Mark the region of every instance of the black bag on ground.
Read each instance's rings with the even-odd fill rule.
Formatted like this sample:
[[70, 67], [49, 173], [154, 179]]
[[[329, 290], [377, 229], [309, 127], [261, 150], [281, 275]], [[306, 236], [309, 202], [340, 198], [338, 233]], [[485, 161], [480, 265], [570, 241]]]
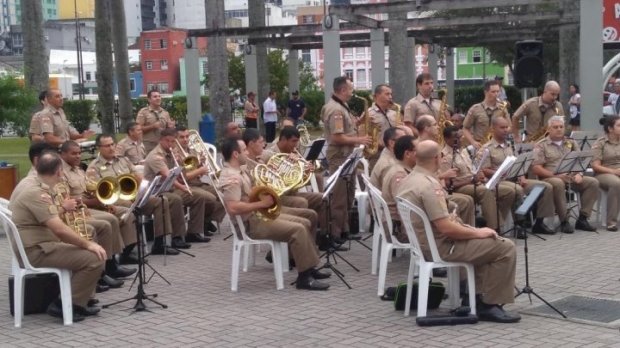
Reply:
[[[59, 280], [57, 275], [53, 273], [29, 275], [24, 278], [25, 289], [23, 301], [24, 305], [24, 315], [30, 314], [45, 313], [50, 303], [59, 297], [60, 293]], [[10, 276], [8, 281], [9, 285], [10, 309], [11, 315], [14, 315], [14, 277]]]
[[[445, 295], [445, 286], [440, 282], [434, 282], [431, 280], [429, 287], [427, 309], [434, 309], [438, 308]], [[405, 309], [407, 288], [407, 282], [402, 282], [397, 286], [394, 298], [394, 309], [400, 311]], [[418, 281], [414, 279], [412, 292], [410, 309], [417, 310], [418, 290]]]

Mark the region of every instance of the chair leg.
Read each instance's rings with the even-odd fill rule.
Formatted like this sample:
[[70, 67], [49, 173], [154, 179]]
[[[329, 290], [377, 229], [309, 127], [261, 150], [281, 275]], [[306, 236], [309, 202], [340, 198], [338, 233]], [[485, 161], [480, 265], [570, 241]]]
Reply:
[[431, 274], [432, 268], [429, 264], [420, 265], [420, 275], [418, 279], [418, 296], [417, 317], [426, 317], [427, 313], [428, 294], [430, 278]]
[[472, 265], [466, 266], [468, 285], [469, 301], [471, 310], [471, 314], [476, 315], [476, 304], [475, 293], [476, 295], [475, 282], [474, 269]]
[[380, 255], [379, 275], [378, 280], [378, 296], [382, 296], [384, 293], [385, 282], [388, 264], [388, 259], [391, 254], [392, 244], [388, 243], [382, 243], [382, 249]]
[[23, 317], [24, 285], [25, 280], [22, 274], [14, 274], [14, 287], [13, 291], [14, 295], [14, 324], [16, 328], [20, 328], [22, 322]]
[[72, 325], [73, 321], [72, 297], [71, 284], [71, 273], [68, 271], [62, 271], [58, 274], [59, 276], [60, 287], [61, 293], [61, 298], [63, 313], [63, 317], [64, 325]]
[[236, 292], [238, 289], [238, 283], [239, 271], [241, 251], [242, 245], [240, 245], [236, 243], [234, 243], [233, 248], [232, 262], [231, 277], [231, 291]]
[[410, 315], [411, 297], [412, 291], [413, 281], [416, 265], [416, 259], [415, 255], [412, 254], [414, 253], [410, 253], [410, 261], [407, 279], [407, 285], [406, 302], [404, 312], [404, 316], [407, 317]]
[[460, 292], [459, 269], [458, 267], [448, 267], [448, 290], [449, 290], [448, 294], [451, 308], [459, 307]]
[[376, 226], [373, 234], [372, 249], [371, 270], [371, 274], [376, 276], [377, 272], [378, 262], [380, 252], [381, 242], [381, 235]]
[[281, 261], [282, 272], [284, 273], [289, 272], [289, 260], [288, 243], [284, 242], [279, 242], [277, 246], [278, 247], [280, 247]]
[[276, 281], [276, 286], [277, 290], [281, 290], [284, 288], [283, 281], [282, 262], [281, 247], [278, 242], [274, 242], [271, 245], [273, 260], [274, 273]]

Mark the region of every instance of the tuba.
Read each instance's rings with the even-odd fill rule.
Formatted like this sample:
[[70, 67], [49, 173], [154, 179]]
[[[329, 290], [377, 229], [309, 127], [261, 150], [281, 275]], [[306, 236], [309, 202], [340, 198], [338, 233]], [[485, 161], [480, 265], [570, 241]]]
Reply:
[[362, 100], [364, 109], [362, 119], [361, 117], [361, 122], [364, 122], [364, 128], [363, 132], [359, 132], [361, 136], [371, 136], [371, 145], [364, 147], [364, 157], [369, 158], [373, 156], [378, 152], [379, 146], [379, 136], [381, 132], [380, 127], [376, 126], [371, 122], [368, 110], [369, 109], [368, 100], [353, 93], [353, 97]]
[[448, 109], [447, 98], [447, 89], [443, 89], [443, 94], [441, 98], [441, 104], [439, 109], [438, 124], [439, 128], [438, 141], [437, 141], [442, 147], [445, 143], [443, 135], [443, 131], [446, 127], [453, 126], [453, 122], [447, 119], [445, 115]]
[[[66, 211], [59, 215], [64, 223], [68, 226], [80, 237], [89, 241], [93, 241], [93, 236], [86, 223], [86, 206], [80, 201], [76, 211]], [[62, 182], [55, 185], [52, 189], [53, 202], [57, 208], [61, 207], [65, 199], [70, 198], [70, 190], [67, 184]]]

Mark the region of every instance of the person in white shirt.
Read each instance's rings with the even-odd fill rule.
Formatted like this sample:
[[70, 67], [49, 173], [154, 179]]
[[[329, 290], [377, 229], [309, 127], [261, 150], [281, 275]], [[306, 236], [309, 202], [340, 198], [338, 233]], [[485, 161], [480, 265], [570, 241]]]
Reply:
[[277, 119], [279, 114], [277, 109], [276, 100], [276, 92], [272, 90], [269, 93], [268, 98], [264, 101], [263, 106], [263, 116], [265, 127], [265, 139], [268, 144], [274, 141], [276, 133], [276, 127]]
[[620, 78], [619, 78], [615, 80], [614, 87], [614, 93], [610, 94], [608, 98], [608, 102], [613, 108], [615, 114], [619, 114], [620, 110], [620, 104], [618, 101], [620, 94]]
[[569, 100], [570, 122], [569, 122], [572, 127], [572, 131], [576, 131], [580, 130], [580, 110], [581, 96], [579, 92], [579, 86], [576, 84], [571, 84], [569, 87], [569, 92], [571, 96]]

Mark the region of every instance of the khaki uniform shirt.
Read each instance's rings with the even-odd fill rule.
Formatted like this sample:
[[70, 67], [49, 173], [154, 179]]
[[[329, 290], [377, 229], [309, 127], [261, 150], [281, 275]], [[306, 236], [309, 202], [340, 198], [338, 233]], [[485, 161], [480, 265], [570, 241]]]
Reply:
[[[461, 149], [457, 154], [454, 160], [454, 166], [458, 171], [458, 178], [469, 176], [473, 174], [474, 167], [470, 157], [466, 149]], [[453, 159], [453, 150], [451, 146], [445, 145], [441, 151], [442, 157], [440, 168], [442, 172], [450, 169], [452, 165]]]
[[[224, 203], [228, 201], [239, 201], [248, 202], [252, 186], [250, 178], [243, 166], [239, 169], [231, 167], [226, 162], [222, 169], [219, 180], [219, 187]], [[242, 221], [247, 221], [252, 214], [253, 213], [249, 213], [241, 215]]]
[[158, 175], [162, 169], [166, 168], [170, 169], [175, 167], [174, 159], [172, 158], [172, 154], [164, 150], [161, 145], [157, 145], [147, 156], [145, 160], [144, 167], [144, 179], [151, 181]]
[[135, 141], [128, 137], [126, 137], [119, 141], [116, 147], [116, 155], [120, 157], [125, 157], [129, 159], [135, 166], [145, 159], [146, 156], [144, 144], [140, 141]]
[[64, 141], [70, 140], [70, 136], [73, 134], [78, 134], [77, 130], [68, 123], [64, 111], [61, 109], [57, 109], [52, 106], [48, 106], [39, 113], [41, 134], [51, 133], [55, 136], [59, 137]]
[[322, 107], [320, 116], [325, 128], [325, 139], [327, 139], [328, 147], [327, 153], [328, 161], [335, 157], [346, 158], [353, 150], [354, 146], [350, 145], [339, 145], [331, 144], [330, 140], [330, 136], [334, 134], [343, 134], [349, 136], [355, 136], [357, 132], [355, 121], [348, 108], [345, 103], [342, 103], [333, 97]]
[[[148, 106], [139, 110], [139, 111], [136, 117], [136, 123], [143, 125], [151, 125], [160, 122], [165, 129], [167, 126], [167, 122], [172, 121], [172, 120], [168, 112], [160, 107], [158, 111]], [[143, 136], [143, 141], [145, 142], [158, 143], [160, 138], [160, 128], [155, 128], [148, 131], [144, 131]]]
[[44, 224], [49, 220], [59, 215], [50, 193], [50, 187], [41, 181], [36, 176], [29, 179], [25, 179], [20, 182], [12, 194], [9, 205], [12, 215], [12, 220], [15, 224], [17, 228], [25, 248], [29, 248], [37, 245], [41, 247], [45, 253], [53, 250], [56, 243], [60, 243], [62, 241]]
[[419, 116], [427, 114], [434, 116], [437, 121], [439, 121], [439, 112], [441, 108], [441, 101], [438, 99], [424, 99], [419, 93], [417, 96], [409, 100], [405, 106], [404, 113], [404, 122], [410, 122], [415, 125], [415, 122]]
[[381, 153], [371, 173], [370, 181], [372, 185], [379, 189], [381, 189], [385, 175], [390, 168], [390, 167], [394, 165], [397, 161], [392, 151], [391, 152], [388, 148], [384, 148]]
[[601, 161], [601, 165], [608, 168], [616, 169], [620, 168], [620, 142], [612, 142], [607, 135], [606, 135], [598, 139], [592, 146], [591, 150], [593, 154], [592, 161], [597, 160]]
[[508, 156], [512, 156], [513, 152], [509, 144], [506, 142], [502, 144], [498, 143], [495, 139], [488, 142], [477, 152], [476, 157], [476, 161], [479, 162], [482, 158], [486, 148], [489, 150], [489, 155], [481, 165], [480, 168], [483, 169], [491, 168], [492, 169], [497, 169], [503, 162]]
[[127, 158], [123, 157], [115, 157], [111, 160], [106, 160], [100, 154], [96, 159], [92, 161], [88, 167], [88, 172], [93, 173], [97, 180], [106, 177], [116, 177], [123, 174], [131, 174], [136, 175], [136, 170], [134, 166]]
[[63, 176], [70, 190], [70, 197], [82, 197], [87, 193], [86, 188], [87, 177], [86, 173], [81, 168], [77, 167], [73, 167], [64, 161], [62, 163]]
[[544, 169], [554, 172], [554, 171], [559, 164], [562, 157], [569, 152], [574, 151], [578, 151], [578, 145], [571, 139], [565, 139], [561, 140], [559, 145], [555, 143], [548, 137], [546, 137], [535, 144], [534, 149], [534, 160], [532, 165], [542, 165]]
[[520, 119], [526, 116], [526, 130], [528, 135], [528, 139], [535, 134], [542, 127], [547, 127], [547, 122], [552, 116], [559, 115], [564, 116], [564, 110], [560, 102], [554, 102], [554, 105], [548, 105], [543, 103], [541, 97], [535, 97], [527, 100], [517, 109], [513, 115], [513, 118]]
[[412, 168], [407, 167], [403, 162], [396, 160], [394, 165], [390, 166], [383, 179], [381, 190], [383, 199], [385, 200], [388, 206], [391, 217], [393, 220], [400, 221], [400, 216], [397, 209], [395, 198], [397, 196], [405, 189], [401, 185], [404, 178], [411, 172]]
[[397, 115], [396, 111], [391, 109], [383, 110], [374, 102], [368, 110], [368, 114], [370, 117], [370, 122], [374, 125], [380, 128], [379, 138], [379, 142], [380, 146], [384, 147], [383, 140], [383, 136], [386, 130], [391, 127], [395, 127], [401, 125], [402, 121], [399, 123], [399, 115]]
[[40, 135], [42, 135], [41, 124], [41, 114], [42, 110], [33, 114], [31, 120], [29, 128], [29, 134]]
[[[403, 190], [400, 196], [417, 206], [425, 212], [430, 222], [451, 216], [448, 211], [447, 196], [441, 185], [433, 173], [417, 165], [413, 170], [400, 184]], [[415, 232], [421, 248], [423, 252], [426, 256], [430, 256], [430, 251], [428, 244], [422, 219], [414, 213], [412, 219]], [[448, 241], [448, 238], [439, 233], [434, 225], [431, 224], [434, 236], [438, 246], [443, 243]]]
[[502, 116], [509, 120], [511, 119], [506, 109], [501, 109], [496, 106], [498, 105], [492, 106], [487, 105], [483, 102], [480, 103], [475, 104], [470, 108], [463, 122], [463, 127], [471, 131], [475, 140], [479, 142], [486, 138], [490, 127], [492, 116]]

